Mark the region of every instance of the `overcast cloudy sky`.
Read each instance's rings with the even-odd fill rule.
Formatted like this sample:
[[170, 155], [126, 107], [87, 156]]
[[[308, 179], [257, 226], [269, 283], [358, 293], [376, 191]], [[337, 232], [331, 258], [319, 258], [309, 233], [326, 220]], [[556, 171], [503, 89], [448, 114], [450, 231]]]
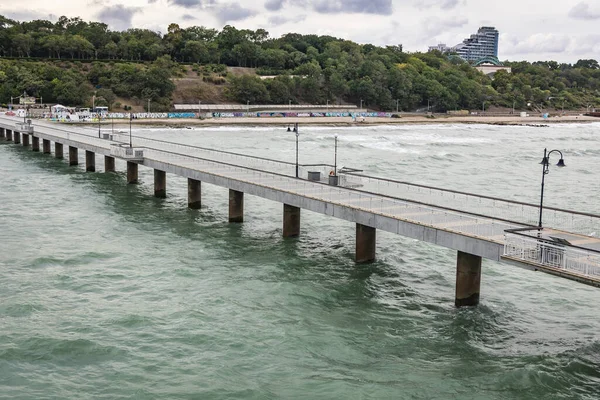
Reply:
[[169, 23], [174, 22], [183, 27], [198, 25], [221, 29], [226, 24], [249, 29], [265, 28], [273, 38], [289, 32], [325, 34], [348, 39], [361, 43], [372, 43], [378, 45], [403, 44], [405, 51], [425, 51], [427, 46], [441, 42], [454, 46], [482, 26], [495, 26], [500, 32], [499, 59], [504, 60], [554, 60], [573, 63], [582, 58], [600, 59], [600, 0], [566, 0], [562, 1], [530, 0], [479, 1], [473, 0], [123, 0], [29, 0], [24, 3], [6, 0], [0, 0], [0, 14], [19, 20], [40, 19], [56, 19], [62, 15], [106, 22], [113, 29], [123, 30], [133, 26], [165, 32]]

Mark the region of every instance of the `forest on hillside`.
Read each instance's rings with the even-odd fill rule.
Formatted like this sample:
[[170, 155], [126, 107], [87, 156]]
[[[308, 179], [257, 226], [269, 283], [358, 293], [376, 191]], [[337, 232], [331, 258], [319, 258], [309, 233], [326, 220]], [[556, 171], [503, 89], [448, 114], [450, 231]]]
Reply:
[[[523, 109], [530, 107], [576, 109], [600, 105], [600, 67], [596, 60], [579, 60], [572, 65], [553, 61], [527, 62], [504, 62], [512, 68], [512, 73], [500, 72], [491, 79], [457, 57], [436, 52], [408, 53], [399, 45], [382, 47], [354, 42], [329, 36], [286, 34], [278, 38], [271, 38], [265, 29], [249, 30], [226, 26], [221, 31], [200, 26], [182, 28], [173, 22], [165, 34], [137, 28], [112, 32], [105, 23], [84, 21], [79, 18], [60, 17], [56, 22], [41, 20], [19, 22], [0, 16], [0, 103], [6, 103], [25, 92], [30, 96], [41, 97], [47, 102], [58, 102], [69, 105], [90, 105], [92, 95], [112, 107], [118, 107], [114, 100], [118, 97], [140, 102], [151, 100], [159, 110], [168, 110], [175, 87], [172, 80], [184, 73], [181, 64], [186, 63], [208, 82], [224, 86], [231, 101], [256, 104], [267, 103], [281, 104], [294, 103], [330, 104], [343, 103], [362, 104], [372, 109], [411, 111], [429, 106], [434, 110], [479, 109], [493, 105]], [[273, 79], [262, 80], [254, 75], [234, 76], [227, 74], [225, 66], [254, 67], [258, 74], [277, 76]]]

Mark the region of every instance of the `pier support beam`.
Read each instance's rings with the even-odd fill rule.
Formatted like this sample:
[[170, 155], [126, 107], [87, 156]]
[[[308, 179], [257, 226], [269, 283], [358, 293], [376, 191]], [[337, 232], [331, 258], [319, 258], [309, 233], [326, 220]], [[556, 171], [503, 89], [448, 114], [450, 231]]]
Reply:
[[0, 138], [4, 139], [6, 137], [5, 134], [5, 128], [0, 128]]
[[13, 131], [14, 136], [13, 139], [14, 143], [16, 144], [20, 144], [21, 142], [21, 133], [16, 131]]
[[244, 195], [245, 193], [229, 189], [229, 222], [238, 223], [243, 222]]
[[74, 165], [78, 165], [78, 150], [76, 147], [70, 146], [69, 147], [69, 165], [74, 166]]
[[24, 147], [28, 147], [30, 144], [30, 135], [28, 134], [23, 133], [22, 136], [22, 143]]
[[105, 172], [114, 172], [116, 171], [115, 164], [115, 158], [113, 157], [108, 156], [104, 156], [104, 162]]
[[201, 209], [201, 181], [195, 180], [188, 177], [188, 207], [191, 209]]
[[283, 211], [283, 237], [295, 237], [299, 236], [300, 232], [300, 226], [301, 208], [297, 207], [286, 204], [284, 204]]
[[160, 198], [166, 198], [166, 172], [160, 170], [154, 169], [154, 193], [155, 197]]
[[41, 151], [40, 150], [40, 138], [35, 136], [32, 136], [32, 151], [37, 152]]
[[127, 164], [127, 183], [130, 184], [137, 184], [138, 182], [138, 164], [133, 162], [128, 161]]
[[479, 305], [481, 274], [481, 269], [482, 257], [458, 251], [457, 258], [456, 290], [455, 301], [455, 307], [472, 306]]
[[95, 153], [91, 151], [86, 150], [85, 154], [86, 162], [86, 171], [89, 172], [95, 172], [96, 168], [95, 167]]
[[62, 159], [63, 157], [63, 144], [61, 143], [55, 142], [55, 157], [58, 159]]
[[42, 141], [42, 149], [44, 154], [50, 154], [51, 152], [51, 144], [50, 140], [44, 139]]
[[6, 140], [8, 141], [12, 141], [13, 139], [13, 131], [12, 131], [9, 129], [7, 129], [6, 132]]
[[367, 263], [375, 261], [376, 247], [376, 230], [375, 228], [360, 224], [356, 223], [356, 248], [355, 261], [358, 263]]

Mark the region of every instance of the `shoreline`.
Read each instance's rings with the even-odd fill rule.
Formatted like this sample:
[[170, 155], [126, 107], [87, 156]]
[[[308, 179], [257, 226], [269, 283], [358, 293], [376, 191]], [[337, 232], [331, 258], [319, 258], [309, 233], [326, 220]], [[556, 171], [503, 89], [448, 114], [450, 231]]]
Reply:
[[[194, 119], [135, 119], [131, 121], [132, 125], [141, 126], [157, 126], [178, 127], [201, 126], [263, 126], [278, 125], [285, 126], [297, 123], [301, 125], [328, 126], [368, 126], [391, 125], [424, 125], [447, 124], [481, 124], [507, 126], [523, 126], [544, 127], [552, 124], [571, 123], [587, 123], [600, 122], [600, 118], [585, 116], [566, 116], [546, 118], [538, 117], [522, 117], [462, 116], [445, 116], [430, 118], [423, 116], [410, 116], [399, 118], [385, 118], [367, 117], [360, 121], [353, 121], [351, 117], [294, 118], [272, 117], [257, 117]], [[114, 120], [114, 125], [120, 126], [129, 125], [129, 120]], [[87, 125], [98, 125], [98, 122], [84, 122], [76, 124]], [[101, 122], [102, 126], [109, 125], [113, 122], [109, 120]]]

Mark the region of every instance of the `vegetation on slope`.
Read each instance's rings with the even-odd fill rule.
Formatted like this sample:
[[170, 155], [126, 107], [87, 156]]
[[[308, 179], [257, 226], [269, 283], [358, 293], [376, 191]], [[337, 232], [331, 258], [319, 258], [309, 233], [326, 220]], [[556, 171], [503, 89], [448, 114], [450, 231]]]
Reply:
[[[405, 53], [401, 45], [381, 47], [359, 44], [330, 36], [288, 34], [272, 39], [265, 30], [240, 30], [226, 25], [221, 31], [196, 26], [183, 29], [172, 23], [165, 35], [143, 29], [131, 29], [121, 32], [109, 30], [106, 24], [62, 17], [55, 23], [43, 20], [18, 22], [0, 16], [0, 55], [6, 59], [0, 61], [0, 103], [7, 103], [25, 91], [30, 95], [43, 98], [45, 102], [58, 102], [70, 105], [89, 105], [93, 93], [111, 106], [117, 96], [143, 103], [150, 98], [154, 110], [169, 109], [174, 87], [173, 80], [185, 80], [190, 71], [176, 64], [193, 63], [192, 70], [207, 84], [225, 86], [229, 100], [240, 102], [285, 104], [292, 103], [334, 104], [346, 102], [384, 110], [413, 110], [430, 106], [436, 111], [460, 109], [481, 109], [483, 104], [518, 108], [535, 107], [578, 109], [600, 104], [600, 68], [596, 60], [580, 60], [573, 65], [554, 62], [507, 62], [513, 73], [498, 72], [493, 80], [472, 68], [467, 62], [438, 53]], [[273, 80], [250, 75], [235, 76], [226, 72], [225, 66], [255, 67], [259, 74], [278, 75]], [[180, 97], [211, 101], [204, 92], [190, 89]]]

